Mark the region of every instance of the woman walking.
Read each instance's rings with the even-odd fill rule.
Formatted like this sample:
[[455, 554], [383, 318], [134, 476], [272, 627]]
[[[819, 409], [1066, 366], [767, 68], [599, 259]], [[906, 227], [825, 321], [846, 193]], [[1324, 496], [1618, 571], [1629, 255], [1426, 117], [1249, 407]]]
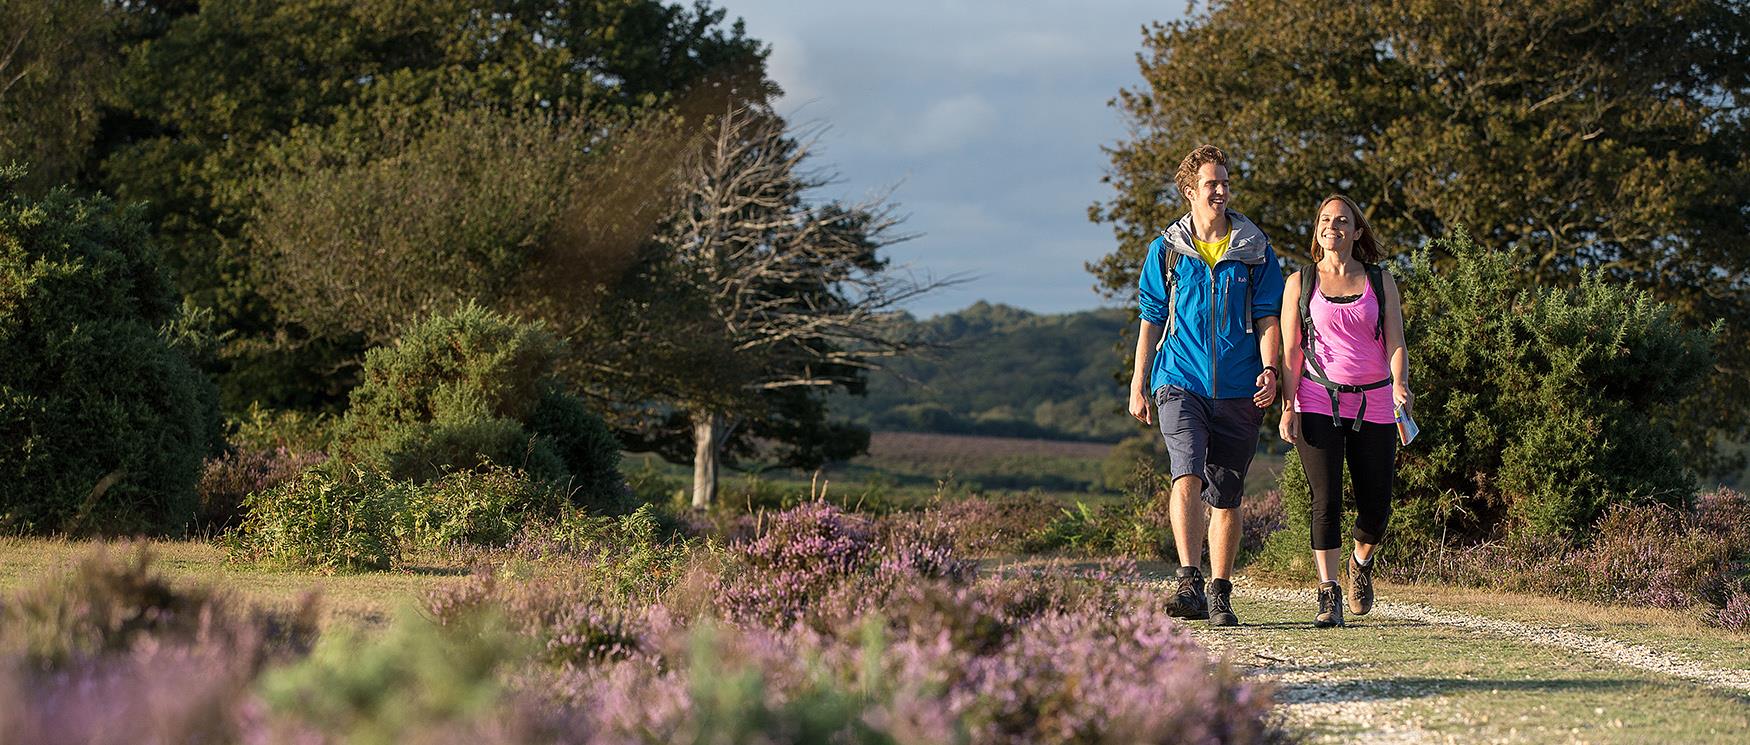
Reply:
[[1393, 277], [1374, 264], [1384, 258], [1379, 242], [1356, 204], [1346, 196], [1332, 195], [1321, 203], [1315, 221], [1311, 254], [1315, 262], [1286, 281], [1281, 328], [1286, 353], [1282, 388], [1286, 407], [1278, 429], [1282, 439], [1296, 446], [1310, 489], [1311, 543], [1319, 577], [1317, 627], [1343, 626], [1342, 589], [1337, 579], [1342, 556], [1339, 524], [1343, 516], [1343, 467], [1347, 463], [1358, 517], [1351, 532], [1355, 547], [1346, 560], [1350, 582], [1346, 599], [1350, 613], [1364, 616], [1373, 606], [1373, 555], [1384, 534], [1391, 509], [1397, 439], [1394, 409], [1408, 410], [1411, 405], [1400, 296]]

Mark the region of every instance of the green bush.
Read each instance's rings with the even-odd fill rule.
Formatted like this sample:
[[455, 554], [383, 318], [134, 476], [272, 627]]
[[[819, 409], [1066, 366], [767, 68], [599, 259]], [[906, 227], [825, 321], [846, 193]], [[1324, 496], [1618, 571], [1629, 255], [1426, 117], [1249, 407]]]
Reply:
[[379, 637], [369, 637], [344, 629], [324, 636], [307, 658], [288, 666], [266, 672], [257, 686], [264, 701], [274, 712], [314, 730], [337, 734], [335, 741], [369, 745], [408, 742], [460, 741], [485, 735], [507, 691], [498, 673], [524, 652], [520, 640], [498, 628], [490, 618], [476, 618], [463, 630], [439, 628], [415, 613], [405, 612]]
[[[1677, 403], [1701, 381], [1711, 365], [1713, 333], [1683, 327], [1668, 308], [1641, 292], [1592, 272], [1571, 288], [1529, 288], [1508, 252], [1483, 250], [1461, 230], [1430, 247], [1453, 258], [1450, 266], [1435, 272], [1429, 250], [1418, 254], [1404, 286], [1406, 329], [1420, 438], [1399, 453], [1397, 489], [1387, 548], [1393, 558], [1431, 557], [1441, 545], [1519, 536], [1583, 542], [1606, 509], [1617, 503], [1661, 502], [1678, 505], [1692, 494], [1694, 481], [1677, 449], [1672, 427]], [[1289, 518], [1283, 537], [1305, 553], [1307, 486], [1296, 459], [1283, 468], [1282, 490]]]
[[601, 509], [621, 509], [626, 499], [618, 469], [619, 445], [605, 423], [563, 387], [554, 372], [563, 345], [539, 323], [524, 323], [471, 304], [452, 313], [436, 315], [410, 329], [395, 345], [368, 351], [362, 384], [352, 392], [351, 405], [339, 427], [339, 447], [352, 459], [384, 471], [389, 478], [431, 481], [453, 470], [506, 466], [519, 469], [536, 478], [569, 484], [576, 504]]
[[180, 534], [193, 519], [197, 506], [195, 486], [205, 457], [214, 452], [221, 428], [214, 385], [193, 367], [179, 346], [188, 342], [182, 308], [150, 242], [138, 209], [120, 209], [103, 197], [78, 197], [59, 189], [39, 201], [20, 197], [12, 189], [18, 170], [0, 171], [0, 444], [0, 531], [9, 533]]
[[407, 539], [416, 545], [430, 547], [461, 543], [477, 545], [504, 545], [512, 540], [530, 515], [552, 514], [560, 510], [565, 497], [554, 485], [530, 478], [524, 473], [506, 467], [496, 466], [484, 471], [456, 471], [438, 480], [411, 488], [404, 509], [403, 526]]
[[350, 468], [331, 461], [309, 469], [278, 487], [250, 495], [245, 501], [245, 523], [225, 536], [232, 559], [283, 567], [324, 571], [386, 570], [399, 562], [402, 552], [402, 534], [408, 531], [407, 516], [416, 497], [412, 483], [396, 481], [370, 469]]

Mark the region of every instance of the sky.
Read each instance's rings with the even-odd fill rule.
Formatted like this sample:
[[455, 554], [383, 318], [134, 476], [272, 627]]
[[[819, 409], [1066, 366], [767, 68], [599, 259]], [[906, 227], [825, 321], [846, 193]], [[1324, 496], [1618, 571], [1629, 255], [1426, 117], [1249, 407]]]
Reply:
[[921, 317], [958, 310], [982, 299], [1044, 313], [1067, 312], [1105, 306], [1084, 266], [1115, 248], [1111, 226], [1088, 221], [1088, 205], [1110, 197], [1111, 188], [1099, 182], [1109, 161], [1101, 149], [1127, 136], [1124, 118], [1107, 103], [1122, 89], [1142, 84], [1136, 61], [1144, 24], [1181, 16], [1184, 4], [1174, 2], [1026, 0], [860, 0], [719, 0], [716, 4], [745, 21], [749, 35], [771, 45], [768, 73], [786, 92], [777, 108], [795, 123], [817, 122], [828, 127], [817, 144], [817, 166], [830, 166], [843, 180], [817, 196], [853, 200], [890, 187], [906, 222], [904, 230], [921, 236], [886, 249], [894, 265], [937, 277], [962, 274], [971, 280], [910, 303], [906, 308]]

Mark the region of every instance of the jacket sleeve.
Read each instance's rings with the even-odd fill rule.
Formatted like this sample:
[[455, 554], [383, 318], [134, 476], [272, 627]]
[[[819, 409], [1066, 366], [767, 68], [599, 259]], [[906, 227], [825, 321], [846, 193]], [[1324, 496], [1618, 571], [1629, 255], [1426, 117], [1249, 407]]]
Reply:
[[1272, 246], [1266, 245], [1265, 260], [1254, 290], [1252, 314], [1254, 319], [1270, 316], [1280, 316], [1285, 282], [1278, 258]]
[[1138, 306], [1141, 319], [1155, 325], [1164, 325], [1167, 317], [1167, 301], [1165, 284], [1163, 279], [1162, 268], [1164, 249], [1163, 239], [1158, 237], [1149, 244], [1139, 279]]

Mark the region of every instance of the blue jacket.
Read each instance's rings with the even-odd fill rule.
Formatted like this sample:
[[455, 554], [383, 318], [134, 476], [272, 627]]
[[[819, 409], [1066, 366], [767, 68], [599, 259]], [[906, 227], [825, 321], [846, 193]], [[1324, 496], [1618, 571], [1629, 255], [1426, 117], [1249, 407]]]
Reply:
[[[1227, 213], [1234, 234], [1224, 258], [1213, 269], [1200, 257], [1192, 243], [1192, 217], [1188, 214], [1170, 226], [1150, 244], [1139, 282], [1139, 309], [1142, 320], [1165, 327], [1150, 373], [1151, 392], [1170, 383], [1208, 398], [1237, 398], [1253, 396], [1262, 366], [1254, 319], [1280, 315], [1284, 280], [1278, 260], [1268, 238], [1253, 222], [1231, 209]], [[1167, 281], [1162, 267], [1170, 267], [1177, 275], [1172, 323], [1168, 323]]]

